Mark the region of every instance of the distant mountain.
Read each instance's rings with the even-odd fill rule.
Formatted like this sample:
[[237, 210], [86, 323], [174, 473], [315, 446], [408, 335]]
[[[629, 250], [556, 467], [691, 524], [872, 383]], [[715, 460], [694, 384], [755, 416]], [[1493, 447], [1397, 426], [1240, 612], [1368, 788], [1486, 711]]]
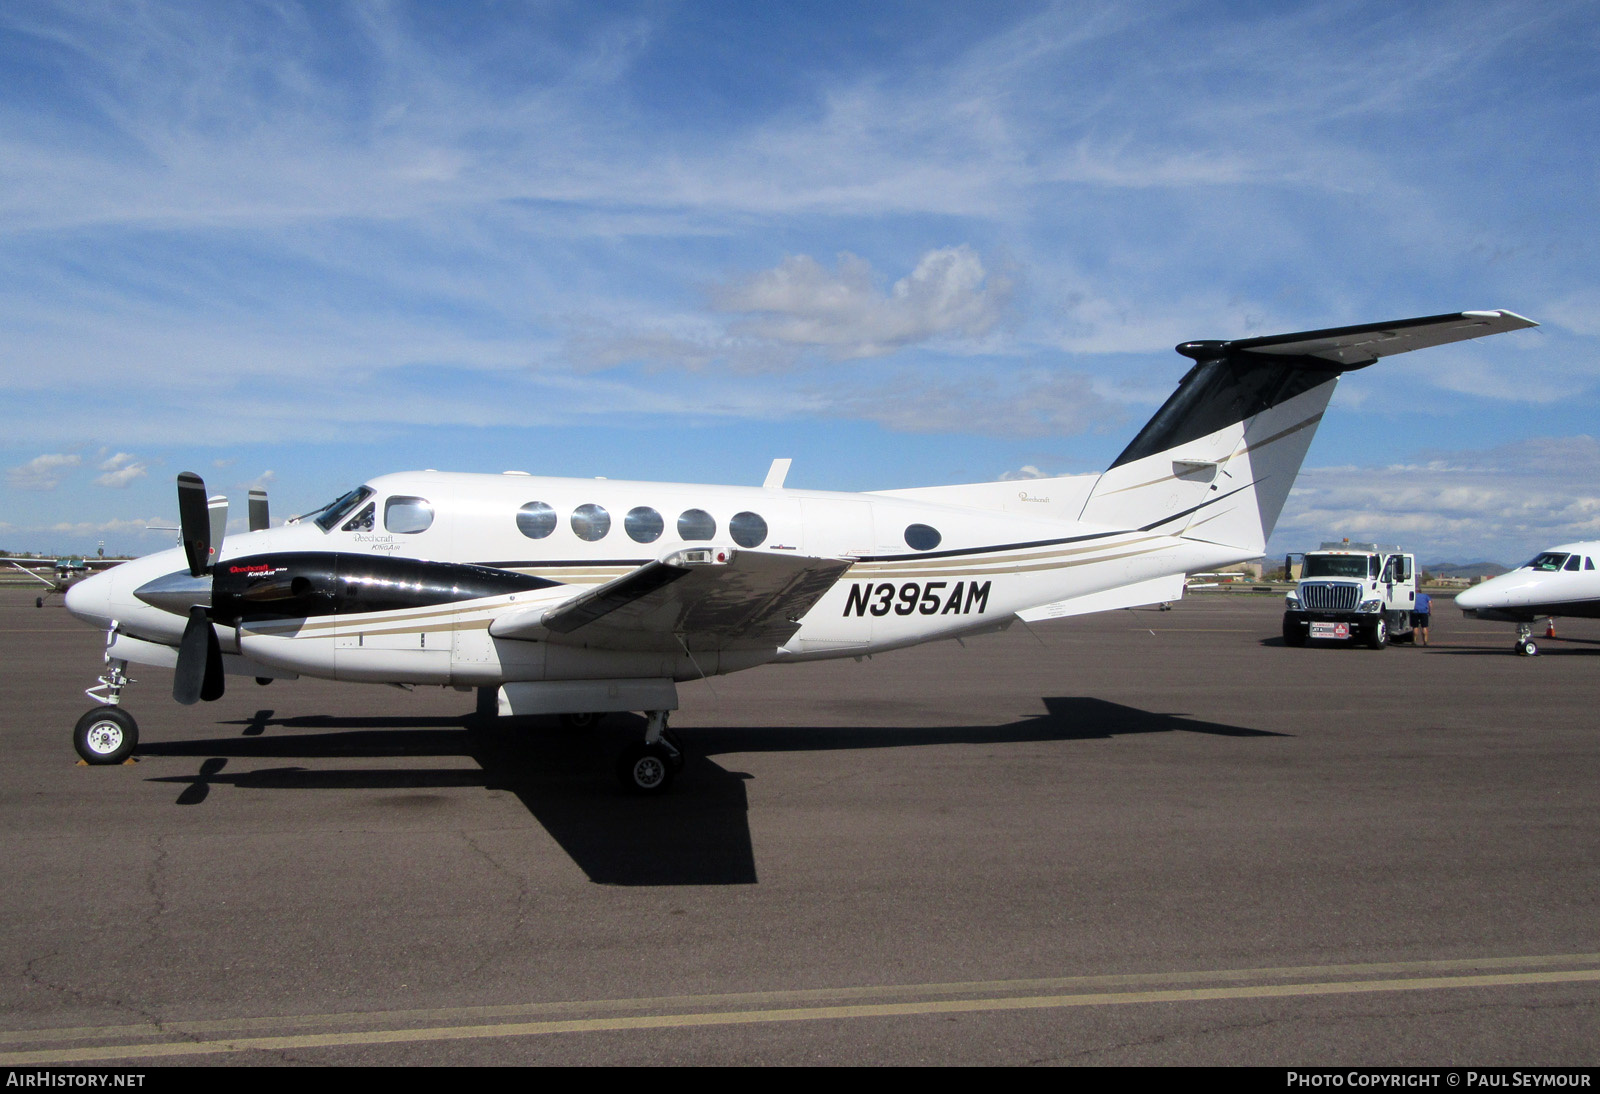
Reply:
[[1431, 563], [1420, 566], [1422, 570], [1439, 577], [1448, 577], [1474, 579], [1481, 578], [1485, 579], [1509, 572], [1511, 568], [1494, 562], [1480, 561], [1466, 564], [1442, 563]]

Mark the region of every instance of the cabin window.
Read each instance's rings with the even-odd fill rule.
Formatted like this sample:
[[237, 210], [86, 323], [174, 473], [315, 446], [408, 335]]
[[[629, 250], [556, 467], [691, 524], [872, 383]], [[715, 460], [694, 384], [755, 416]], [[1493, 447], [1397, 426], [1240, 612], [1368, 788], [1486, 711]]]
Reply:
[[904, 539], [908, 546], [919, 551], [931, 550], [940, 544], [942, 537], [938, 530], [925, 524], [915, 523], [906, 527], [904, 534]]
[[590, 503], [579, 506], [571, 515], [571, 525], [574, 532], [579, 538], [588, 541], [597, 541], [604, 538], [608, 533], [611, 525], [611, 519], [607, 510], [596, 504]]
[[353, 517], [342, 526], [342, 531], [369, 532], [373, 530], [375, 517], [375, 507], [374, 503], [368, 503], [357, 515]]
[[766, 521], [756, 513], [746, 511], [735, 514], [729, 521], [729, 533], [735, 542], [742, 547], [751, 548], [758, 547], [768, 536], [768, 527]]
[[554, 530], [557, 524], [557, 515], [553, 507], [541, 501], [535, 501], [523, 505], [516, 515], [516, 523], [519, 531], [525, 536], [532, 539], [541, 539], [549, 536]]
[[1564, 566], [1566, 571], [1576, 572], [1580, 570], [1581, 566], [1581, 561], [1580, 556], [1572, 555]]
[[652, 507], [642, 506], [631, 509], [626, 515], [624, 521], [625, 531], [632, 540], [641, 543], [650, 543], [659, 538], [664, 530], [664, 521], [661, 515]]
[[386, 500], [384, 522], [386, 530], [393, 533], [414, 534], [427, 530], [433, 522], [434, 512], [430, 503], [425, 498], [408, 496], [393, 496]]
[[685, 541], [706, 541], [714, 538], [717, 530], [716, 520], [707, 512], [700, 509], [691, 509], [682, 513], [677, 520], [677, 529], [679, 537]]

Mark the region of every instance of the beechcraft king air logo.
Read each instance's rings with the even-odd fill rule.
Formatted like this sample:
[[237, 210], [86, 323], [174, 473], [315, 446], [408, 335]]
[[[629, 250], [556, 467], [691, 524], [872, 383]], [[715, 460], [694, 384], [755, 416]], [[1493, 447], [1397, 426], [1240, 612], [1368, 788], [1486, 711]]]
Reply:
[[930, 581], [925, 583], [907, 582], [896, 585], [890, 582], [872, 583], [852, 583], [843, 612], [844, 617], [869, 615], [881, 617], [892, 613], [902, 616], [917, 614], [926, 616], [983, 613], [986, 609], [992, 582], [965, 582]]

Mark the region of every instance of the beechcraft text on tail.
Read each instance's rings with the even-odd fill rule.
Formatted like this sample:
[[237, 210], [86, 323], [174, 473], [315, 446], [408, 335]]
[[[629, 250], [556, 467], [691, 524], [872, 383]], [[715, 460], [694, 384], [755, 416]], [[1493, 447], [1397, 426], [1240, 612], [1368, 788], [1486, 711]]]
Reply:
[[1260, 556], [1340, 376], [1394, 354], [1536, 325], [1508, 311], [1482, 311], [1240, 340], [1184, 342], [1176, 350], [1196, 362], [1166, 402], [1103, 474], [1006, 482], [850, 494], [785, 488], [781, 459], [759, 488], [423, 471], [377, 477], [317, 511], [270, 528], [264, 497], [253, 502], [248, 532], [223, 538], [227, 505], [190, 472], [177, 479], [183, 545], [78, 582], [66, 595], [71, 613], [106, 630], [105, 673], [90, 693], [99, 703], [75, 727], [76, 748], [91, 763], [119, 762], [137, 747], [137, 726], [121, 703], [129, 663], [171, 667], [177, 702], [216, 699], [229, 675], [266, 680], [299, 677], [479, 689], [500, 715], [561, 714], [582, 721], [612, 711], [644, 711], [646, 734], [617, 761], [623, 784], [639, 792], [664, 791], [683, 762], [683, 745], [667, 725], [679, 682], [768, 664], [865, 655], [1035, 620], [1180, 599], [1185, 576]]

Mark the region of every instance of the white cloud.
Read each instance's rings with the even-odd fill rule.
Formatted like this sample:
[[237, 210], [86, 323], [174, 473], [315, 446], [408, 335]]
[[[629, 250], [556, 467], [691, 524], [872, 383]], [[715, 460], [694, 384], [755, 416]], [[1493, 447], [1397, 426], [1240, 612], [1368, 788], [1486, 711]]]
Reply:
[[1083, 433], [1121, 420], [1121, 410], [1097, 395], [1088, 376], [1064, 372], [1038, 372], [1011, 377], [971, 376], [944, 379], [907, 372], [890, 381], [852, 386], [838, 383], [811, 393], [830, 414], [873, 421], [897, 432], [966, 434], [1008, 437], [1067, 436]]
[[148, 466], [131, 454], [119, 452], [102, 463], [99, 468], [103, 473], [94, 480], [97, 485], [124, 490], [134, 481], [147, 475]]
[[1050, 474], [1033, 465], [1025, 465], [1020, 468], [1002, 473], [998, 476], [999, 481], [1018, 481], [1051, 477]]
[[1548, 302], [1542, 307], [1542, 318], [1552, 323], [1559, 325], [1576, 334], [1588, 336], [1600, 335], [1600, 289], [1584, 288]]
[[1433, 561], [1517, 561], [1548, 545], [1600, 537], [1600, 442], [1588, 434], [1561, 438], [1540, 438], [1483, 451], [1440, 454], [1423, 462], [1382, 467], [1308, 468], [1301, 473], [1273, 537], [1272, 550], [1302, 550], [1333, 538], [1401, 543]]
[[938, 337], [977, 338], [989, 333], [1001, 319], [1013, 288], [1010, 277], [987, 271], [974, 249], [964, 245], [927, 251], [912, 272], [883, 291], [869, 262], [845, 252], [839, 255], [837, 269], [831, 272], [807, 255], [790, 256], [776, 267], [714, 289], [711, 302], [720, 311], [749, 317], [734, 324], [736, 333], [788, 345], [822, 349], [835, 359], [879, 356]]
[[64, 471], [81, 465], [82, 457], [76, 454], [42, 454], [25, 464], [8, 469], [7, 476], [9, 484], [20, 489], [41, 491], [52, 490], [59, 486]]

